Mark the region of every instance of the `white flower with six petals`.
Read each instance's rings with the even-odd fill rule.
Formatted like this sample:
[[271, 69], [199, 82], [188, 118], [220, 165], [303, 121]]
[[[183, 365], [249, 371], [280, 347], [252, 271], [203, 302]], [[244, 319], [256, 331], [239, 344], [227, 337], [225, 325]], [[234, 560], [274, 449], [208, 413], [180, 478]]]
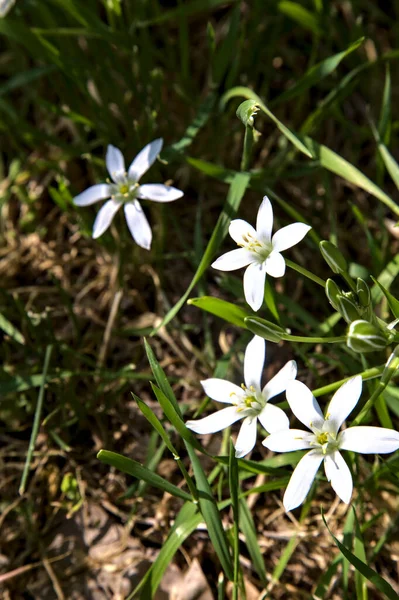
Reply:
[[291, 359], [261, 390], [261, 378], [265, 359], [266, 347], [265, 340], [259, 336], [255, 336], [246, 348], [244, 362], [244, 384], [240, 387], [230, 382], [216, 378], [211, 378], [201, 382], [205, 392], [209, 397], [216, 401], [232, 405], [201, 419], [188, 421], [186, 424], [188, 428], [199, 434], [215, 433], [231, 425], [240, 419], [244, 419], [235, 445], [236, 456], [240, 458], [248, 454], [253, 448], [256, 442], [257, 428], [257, 419], [268, 432], [289, 428], [289, 421], [284, 411], [268, 402], [272, 398], [285, 390], [288, 383], [296, 377], [297, 369], [296, 362]]
[[212, 264], [213, 268], [225, 271], [232, 271], [243, 267], [247, 267], [243, 278], [244, 294], [247, 302], [254, 311], [258, 311], [263, 303], [266, 274], [276, 277], [282, 277], [285, 272], [285, 261], [281, 252], [295, 245], [303, 239], [311, 227], [303, 223], [294, 223], [284, 227], [278, 231], [272, 236], [273, 218], [273, 210], [269, 199], [265, 195], [257, 214], [256, 230], [248, 223], [241, 219], [235, 219], [230, 223], [229, 234], [240, 248], [226, 253], [220, 257]]
[[150, 200], [163, 203], [173, 201], [183, 196], [183, 192], [173, 187], [160, 184], [147, 184], [139, 185], [139, 180], [155, 161], [162, 148], [163, 140], [159, 138], [146, 145], [134, 159], [126, 173], [124, 157], [119, 149], [111, 145], [107, 146], [106, 165], [111, 178], [112, 182], [93, 185], [74, 198], [74, 204], [81, 207], [88, 206], [101, 200], [110, 198], [102, 207], [96, 217], [93, 227], [93, 238], [98, 238], [108, 229], [117, 211], [123, 206], [127, 223], [132, 236], [136, 243], [143, 248], [149, 250], [151, 245], [152, 237], [151, 229], [138, 199]]
[[367, 426], [350, 427], [339, 433], [341, 425], [357, 404], [362, 390], [362, 376], [356, 376], [346, 382], [336, 391], [329, 404], [324, 418], [319, 405], [312, 393], [304, 384], [298, 381], [290, 382], [286, 390], [287, 399], [291, 409], [297, 418], [310, 429], [311, 433], [291, 428], [280, 432], [272, 432], [263, 442], [264, 446], [276, 452], [287, 452], [305, 449], [311, 450], [299, 461], [292, 475], [284, 495], [283, 503], [286, 511], [291, 511], [303, 502], [311, 486], [321, 462], [323, 461], [326, 477], [339, 497], [346, 503], [350, 502], [353, 487], [352, 476], [340, 450], [348, 450], [360, 453], [376, 453], [380, 454], [392, 452], [399, 448], [399, 433], [391, 429]]

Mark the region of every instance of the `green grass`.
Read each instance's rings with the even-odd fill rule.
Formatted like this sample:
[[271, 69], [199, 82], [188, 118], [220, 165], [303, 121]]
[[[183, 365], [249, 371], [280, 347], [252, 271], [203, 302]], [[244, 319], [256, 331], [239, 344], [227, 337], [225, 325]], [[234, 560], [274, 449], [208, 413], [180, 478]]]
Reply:
[[[367, 279], [378, 317], [387, 322], [397, 316], [399, 261], [394, 223], [398, 220], [397, 108], [398, 8], [353, 0], [347, 3], [210, 0], [19, 0], [0, 24], [0, 213], [0, 330], [3, 338], [0, 374], [0, 433], [4, 447], [4, 482], [0, 496], [8, 559], [5, 584], [11, 596], [29, 590], [37, 574], [56, 594], [69, 592], [69, 571], [54, 564], [50, 580], [44, 567], [10, 576], [14, 570], [55, 555], [46, 536], [55, 523], [96, 503], [112, 507], [110, 521], [124, 524], [145, 549], [154, 550], [151, 569], [127, 591], [152, 598], [171, 562], [186, 570], [183, 556], [199, 556], [213, 592], [226, 593], [218, 578], [222, 569], [242, 593], [245, 580], [276, 598], [301, 591], [309, 598], [332, 598], [332, 580], [342, 598], [392, 597], [394, 560], [393, 546], [396, 518], [392, 509], [399, 489], [395, 458], [351, 461], [357, 487], [355, 520], [341, 506], [329, 514], [334, 497], [323, 475], [293, 524], [277, 508], [298, 454], [269, 457], [259, 443], [250, 461], [228, 459], [229, 440], [217, 434], [202, 455], [203, 443], [183, 426], [186, 418], [214, 409], [202, 396], [199, 380], [213, 376], [240, 379], [244, 347], [250, 338], [240, 272], [222, 273], [210, 269], [211, 260], [234, 247], [226, 231], [235, 214], [253, 223], [263, 194], [272, 199], [277, 228], [299, 219], [313, 226], [310, 235], [287, 255], [289, 267], [285, 279], [268, 281], [265, 304], [258, 316], [290, 330], [291, 340], [279, 345], [268, 343], [268, 363], [273, 374], [288, 358], [296, 357], [300, 379], [328, 396], [337, 381], [362, 372], [380, 374], [391, 349], [375, 354], [358, 355], [343, 344], [323, 344], [314, 340], [344, 337], [347, 327], [328, 302], [322, 283], [330, 277], [347, 292], [349, 284], [328, 268], [318, 249], [320, 239], [336, 243], [348, 262], [348, 277]], [[145, 181], [170, 181], [185, 192], [184, 198], [169, 205], [144, 204], [154, 233], [151, 253], [136, 246], [119, 214], [110, 230], [95, 242], [90, 233], [98, 206], [76, 209], [71, 199], [90, 185], [106, 180], [105, 153], [108, 143], [120, 147], [128, 163], [147, 142], [162, 135], [165, 148]], [[366, 393], [376, 399], [366, 424], [399, 427], [394, 380], [383, 390], [371, 379]], [[259, 105], [252, 148], [243, 159], [245, 124], [235, 116], [239, 103], [249, 98]], [[155, 512], [167, 493], [180, 498], [167, 503], [165, 523]], [[80, 493], [71, 499], [61, 484], [72, 477]], [[321, 501], [333, 536], [327, 531], [320, 517]], [[141, 527], [143, 522], [155, 524], [153, 539]], [[104, 464], [95, 459], [101, 447], [108, 453]], [[211, 542], [197, 527], [205, 520]], [[281, 534], [289, 528], [294, 538], [289, 544]], [[109, 467], [123, 464], [126, 477]], [[228, 494], [238, 477], [238, 493]]]

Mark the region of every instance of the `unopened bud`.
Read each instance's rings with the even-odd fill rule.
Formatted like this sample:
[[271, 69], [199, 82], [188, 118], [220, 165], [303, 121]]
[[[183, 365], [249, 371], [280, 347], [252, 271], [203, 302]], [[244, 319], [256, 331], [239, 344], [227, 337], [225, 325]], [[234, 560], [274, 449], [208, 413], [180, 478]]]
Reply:
[[281, 327], [269, 321], [256, 317], [246, 317], [244, 320], [247, 327], [250, 331], [259, 336], [262, 337], [268, 341], [274, 342], [278, 342], [283, 339], [286, 334], [285, 330]]
[[356, 305], [349, 297], [342, 295], [338, 299], [338, 310], [348, 324], [352, 323], [354, 321], [359, 320], [360, 316]]
[[350, 324], [347, 336], [347, 346], [356, 352], [362, 353], [382, 350], [387, 346], [389, 342], [386, 335], [374, 325], [364, 320], [356, 320]]
[[326, 282], [325, 291], [328, 299], [333, 308], [338, 311], [338, 296], [342, 295], [342, 291], [339, 288], [335, 281], [329, 278]]
[[319, 247], [323, 257], [333, 272], [337, 274], [347, 273], [347, 264], [346, 260], [343, 255], [340, 251], [335, 245], [328, 241], [320, 241]]
[[259, 106], [255, 100], [249, 99], [240, 104], [236, 112], [236, 116], [241, 120], [245, 127], [254, 127], [254, 118], [259, 110]]
[[369, 306], [371, 302], [371, 295], [370, 290], [368, 286], [364, 280], [358, 277], [357, 282], [357, 293], [360, 305], [365, 308], [369, 307]]

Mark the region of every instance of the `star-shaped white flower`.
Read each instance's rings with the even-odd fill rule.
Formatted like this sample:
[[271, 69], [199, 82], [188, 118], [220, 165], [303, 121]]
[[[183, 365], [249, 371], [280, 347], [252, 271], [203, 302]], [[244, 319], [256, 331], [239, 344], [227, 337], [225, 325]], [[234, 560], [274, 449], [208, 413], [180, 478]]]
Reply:
[[162, 148], [163, 140], [159, 138], [146, 145], [135, 158], [126, 173], [124, 158], [120, 150], [112, 145], [108, 146], [106, 156], [106, 166], [113, 182], [93, 185], [74, 198], [74, 205], [79, 206], [87, 206], [104, 199], [110, 198], [103, 206], [98, 213], [93, 226], [93, 238], [98, 238], [108, 229], [116, 213], [123, 204], [126, 219], [129, 229], [133, 238], [138, 245], [148, 250], [150, 249], [152, 238], [152, 232], [138, 199], [152, 200], [158, 202], [171, 202], [183, 196], [183, 192], [173, 187], [160, 184], [147, 184], [139, 185], [139, 180], [155, 161]]
[[240, 248], [226, 253], [217, 259], [211, 266], [222, 271], [232, 271], [246, 266], [243, 282], [246, 301], [254, 311], [258, 311], [263, 303], [266, 274], [276, 277], [284, 276], [286, 264], [281, 252], [295, 245], [303, 239], [311, 227], [303, 223], [294, 223], [284, 227], [275, 233], [272, 238], [273, 216], [273, 210], [269, 199], [265, 195], [257, 214], [256, 230], [248, 223], [241, 219], [235, 219], [230, 224], [229, 231], [230, 235]]
[[204, 418], [187, 422], [187, 427], [199, 434], [215, 433], [231, 425], [240, 419], [244, 419], [235, 445], [236, 456], [241, 458], [249, 453], [255, 445], [257, 432], [257, 418], [268, 433], [269, 432], [289, 428], [289, 421], [284, 411], [268, 402], [272, 398], [285, 390], [288, 383], [296, 377], [297, 370], [296, 361], [289, 361], [261, 390], [261, 378], [265, 359], [266, 347], [265, 340], [259, 336], [255, 336], [246, 348], [244, 362], [244, 384], [240, 387], [230, 382], [216, 378], [211, 378], [201, 382], [205, 392], [209, 397], [216, 401], [231, 405]]
[[299, 462], [292, 475], [284, 495], [283, 503], [286, 511], [292, 510], [303, 502], [311, 486], [321, 462], [324, 461], [325, 474], [332, 487], [342, 501], [348, 504], [351, 498], [353, 486], [351, 473], [340, 451], [347, 450], [365, 454], [372, 453], [382, 454], [392, 452], [399, 448], [399, 433], [391, 429], [367, 426], [350, 427], [339, 433], [341, 425], [357, 404], [362, 390], [362, 376], [356, 376], [343, 384], [336, 392], [331, 400], [324, 417], [317, 401], [306, 385], [298, 381], [290, 382], [285, 391], [289, 405], [296, 417], [311, 430], [311, 433], [295, 429], [289, 429], [279, 432], [273, 432], [262, 442], [268, 449], [278, 452], [286, 452], [304, 449], [311, 449]]

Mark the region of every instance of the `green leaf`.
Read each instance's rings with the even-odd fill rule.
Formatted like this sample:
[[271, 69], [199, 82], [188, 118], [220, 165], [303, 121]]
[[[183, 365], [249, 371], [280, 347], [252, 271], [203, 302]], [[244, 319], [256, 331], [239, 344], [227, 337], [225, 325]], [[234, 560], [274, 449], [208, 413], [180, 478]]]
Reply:
[[234, 217], [250, 180], [250, 175], [247, 173], [238, 173], [234, 178], [229, 190], [225, 204], [199, 266], [186, 292], [164, 318], [161, 324], [150, 335], [154, 335], [161, 327], [165, 326], [174, 318], [186, 301], [193, 288], [198, 282], [212, 261], [213, 257], [227, 233], [230, 222]]
[[148, 484], [153, 486], [178, 498], [191, 502], [192, 500], [190, 495], [134, 460], [113, 452], [105, 450], [100, 450], [97, 455], [98, 459], [105, 464], [112, 466], [123, 472], [133, 476], [140, 480], [146, 481]]
[[192, 433], [186, 426], [183, 420], [182, 420], [180, 412], [177, 412], [173, 404], [165, 394], [158, 387], [151, 383], [152, 388], [160, 404], [165, 415], [170, 422], [182, 438], [189, 444], [194, 447], [199, 451], [206, 454], [205, 450], [197, 440]]
[[278, 3], [278, 7], [281, 12], [308, 30], [317, 35], [322, 35], [322, 30], [319, 20], [316, 15], [315, 15], [303, 6], [295, 2], [289, 0], [285, 0]]
[[166, 446], [175, 458], [178, 458], [178, 453], [171, 442], [169, 437], [166, 432], [163, 426], [155, 414], [148, 406], [148, 405], [132, 392], [133, 397], [137, 403], [139, 408], [145, 417], [156, 431], [164, 442]]
[[[392, 283], [399, 273], [399, 254], [396, 254], [394, 258], [393, 258], [379, 275], [377, 280], [387, 289], [389, 289]], [[372, 299], [374, 304], [377, 304], [382, 299], [383, 295], [382, 291], [376, 283], [371, 289], [371, 293]]]
[[244, 319], [252, 315], [250, 312], [236, 305], [221, 299], [209, 296], [204, 296], [200, 298], [193, 298], [188, 301], [188, 304], [195, 306], [210, 313], [222, 318], [226, 321], [234, 325], [247, 329]]
[[267, 577], [264, 559], [260, 550], [257, 538], [257, 534], [254, 521], [250, 510], [245, 499], [240, 499], [239, 522], [240, 529], [244, 535], [246, 543], [252, 562], [253, 566], [259, 577], [263, 587], [266, 587], [267, 583]]
[[25, 340], [22, 334], [5, 316], [0, 313], [0, 328], [2, 331], [16, 342], [23, 345], [25, 344]]
[[233, 442], [230, 438], [229, 453], [229, 487], [232, 504], [233, 518], [233, 561], [234, 565], [233, 598], [238, 598], [239, 581], [240, 565], [239, 560], [240, 556], [239, 541], [239, 495], [240, 487], [238, 473], [238, 465]]
[[381, 142], [378, 145], [378, 149], [386, 168], [397, 188], [399, 191], [399, 165], [395, 160], [386, 146]]
[[285, 330], [281, 327], [269, 321], [256, 317], [245, 317], [245, 324], [247, 328], [255, 334], [260, 336], [269, 341], [277, 343], [277, 342], [281, 341], [286, 334]]
[[150, 345], [144, 337], [144, 343], [147, 356], [149, 363], [157, 384], [160, 389], [168, 400], [172, 405], [176, 413], [181, 417], [182, 415], [180, 408], [173, 391], [165, 374], [161, 366], [160, 366]]
[[231, 556], [217, 505], [212, 493], [208, 480], [203, 470], [199, 459], [191, 445], [186, 442], [187, 450], [191, 461], [198, 492], [200, 510], [207, 526], [210, 539], [227, 578], [232, 581], [234, 578], [234, 570]]
[[310, 68], [302, 78], [288, 90], [280, 95], [273, 103], [273, 105], [289, 100], [297, 96], [329, 75], [335, 70], [343, 59], [362, 45], [365, 39], [364, 36], [350, 45], [347, 49], [332, 56], [322, 61]]
[[169, 533], [167, 540], [162, 546], [160, 551], [157, 557], [138, 585], [126, 600], [131, 600], [139, 598], [142, 600], [148, 600], [153, 598], [167, 568], [171, 563], [174, 556], [179, 548], [189, 536], [193, 533], [203, 520], [202, 514], [198, 513], [197, 508], [194, 504], [186, 503], [181, 509], [177, 516], [174, 524]]
[[348, 269], [347, 261], [339, 249], [332, 243], [328, 241], [324, 240], [320, 242], [319, 246], [322, 256], [329, 266], [334, 273], [339, 274], [346, 273]]
[[352, 566], [371, 582], [384, 596], [390, 600], [398, 600], [399, 597], [388, 582], [384, 579], [374, 570], [358, 558], [335, 537], [331, 531], [326, 521], [323, 511], [321, 512], [323, 521], [335, 544], [346, 559], [350, 562]]
[[386, 298], [388, 302], [390, 308], [395, 318], [398, 319], [399, 317], [399, 302], [381, 283], [373, 277], [371, 277], [371, 278], [375, 284], [379, 287]]

